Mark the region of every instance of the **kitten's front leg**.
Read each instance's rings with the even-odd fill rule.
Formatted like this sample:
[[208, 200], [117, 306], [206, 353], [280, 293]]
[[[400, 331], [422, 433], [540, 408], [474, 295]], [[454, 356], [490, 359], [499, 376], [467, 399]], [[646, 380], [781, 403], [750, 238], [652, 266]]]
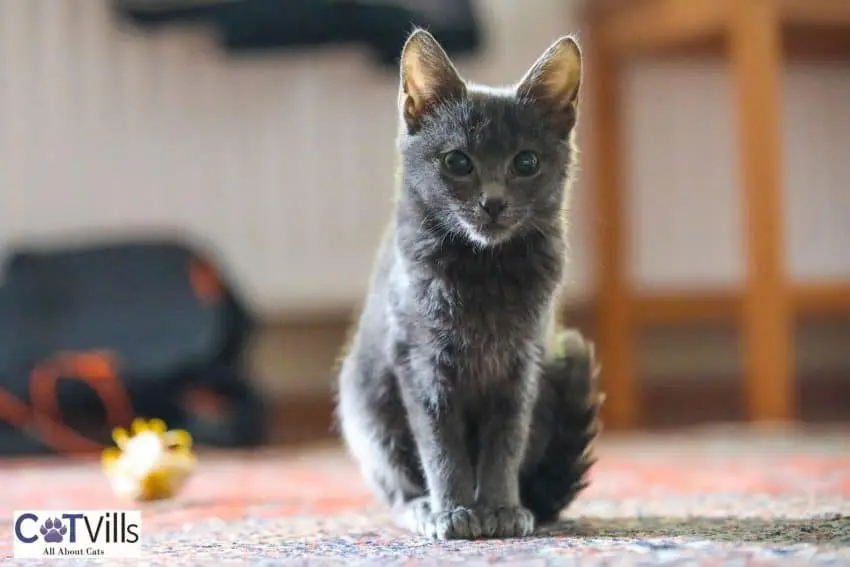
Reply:
[[423, 376], [421, 371], [416, 380], [409, 381], [402, 389], [411, 429], [419, 452], [428, 490], [428, 499], [411, 502], [401, 515], [406, 519], [405, 524], [408, 528], [421, 534], [436, 539], [473, 539], [481, 536], [481, 524], [478, 516], [473, 510], [475, 503], [475, 472], [472, 466], [467, 445], [465, 424], [459, 403], [452, 397], [452, 391], [442, 390], [444, 382], [437, 376]]
[[[519, 489], [519, 475], [527, 443], [534, 400], [530, 382], [509, 386], [503, 391], [489, 393], [479, 423], [479, 444], [480, 450], [477, 474], [477, 508], [480, 512], [483, 535], [487, 537], [520, 537], [528, 535], [534, 530], [534, 518], [530, 511], [521, 505]], [[526, 380], [530, 381], [534, 378], [529, 376]]]

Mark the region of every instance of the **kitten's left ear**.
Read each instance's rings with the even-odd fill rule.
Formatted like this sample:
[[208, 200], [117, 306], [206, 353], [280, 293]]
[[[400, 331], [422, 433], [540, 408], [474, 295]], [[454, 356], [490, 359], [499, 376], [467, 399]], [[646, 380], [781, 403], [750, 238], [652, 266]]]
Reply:
[[553, 43], [534, 64], [519, 83], [517, 87], [517, 96], [543, 106], [567, 132], [575, 125], [582, 77], [582, 56], [580, 47], [572, 36], [564, 36]]

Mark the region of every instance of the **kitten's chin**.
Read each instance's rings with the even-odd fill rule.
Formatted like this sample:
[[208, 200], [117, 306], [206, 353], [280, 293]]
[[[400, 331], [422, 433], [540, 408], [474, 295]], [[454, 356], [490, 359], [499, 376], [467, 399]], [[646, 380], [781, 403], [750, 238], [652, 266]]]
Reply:
[[491, 247], [496, 246], [506, 241], [511, 238], [515, 232], [515, 227], [502, 224], [503, 223], [491, 223], [474, 225], [463, 219], [460, 220], [467, 238], [473, 243], [482, 247]]

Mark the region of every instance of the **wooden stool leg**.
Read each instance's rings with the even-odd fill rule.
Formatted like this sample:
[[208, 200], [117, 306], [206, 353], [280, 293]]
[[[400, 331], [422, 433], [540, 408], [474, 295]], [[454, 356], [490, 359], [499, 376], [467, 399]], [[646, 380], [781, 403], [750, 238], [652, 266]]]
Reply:
[[[626, 223], [624, 218], [621, 171], [625, 147], [621, 133], [619, 72], [617, 64], [597, 45], [591, 44], [588, 50], [588, 87], [593, 135], [592, 165], [595, 183], [596, 215], [595, 229], [596, 233], [598, 290], [596, 311], [599, 357], [602, 368], [602, 386], [607, 396], [603, 414], [606, 429], [626, 429], [636, 427], [639, 421], [639, 401], [637, 395], [634, 358], [634, 329], [630, 312], [631, 304], [626, 273], [627, 252], [625, 248]], [[591, 41], [599, 33], [590, 33]]]
[[795, 413], [795, 386], [793, 382], [793, 321], [784, 265], [782, 161], [781, 126], [781, 78], [782, 60], [780, 26], [775, 2], [768, 0], [749, 0], [734, 2], [729, 44], [737, 106], [744, 210], [747, 272], [743, 308], [744, 371], [746, 408], [749, 419], [756, 421], [782, 421], [792, 419]]

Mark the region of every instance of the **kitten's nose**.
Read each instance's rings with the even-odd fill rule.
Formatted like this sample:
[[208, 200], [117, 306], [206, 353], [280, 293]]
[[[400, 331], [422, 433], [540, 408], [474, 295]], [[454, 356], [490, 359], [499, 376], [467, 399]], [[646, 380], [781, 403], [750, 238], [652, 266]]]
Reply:
[[506, 207], [505, 199], [498, 197], [485, 197], [479, 203], [482, 209], [490, 216], [492, 220], [496, 220]]

